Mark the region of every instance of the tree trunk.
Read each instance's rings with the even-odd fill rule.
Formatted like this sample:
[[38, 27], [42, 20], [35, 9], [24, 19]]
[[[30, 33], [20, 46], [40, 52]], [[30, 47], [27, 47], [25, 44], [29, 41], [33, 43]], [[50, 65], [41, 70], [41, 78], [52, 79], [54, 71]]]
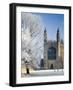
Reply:
[[29, 74], [29, 68], [26, 68], [27, 74]]

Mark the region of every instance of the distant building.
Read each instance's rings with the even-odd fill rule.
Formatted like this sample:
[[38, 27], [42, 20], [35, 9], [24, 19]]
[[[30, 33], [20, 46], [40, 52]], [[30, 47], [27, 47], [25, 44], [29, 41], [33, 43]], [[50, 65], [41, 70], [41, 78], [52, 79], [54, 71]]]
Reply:
[[43, 69], [63, 69], [64, 57], [64, 45], [63, 40], [61, 44], [60, 36], [59, 27], [57, 30], [56, 39], [56, 41], [52, 41], [47, 39], [47, 32], [45, 28], [44, 33], [44, 59], [43, 59], [40, 61], [42, 65], [43, 63], [45, 64], [40, 66], [43, 66]]

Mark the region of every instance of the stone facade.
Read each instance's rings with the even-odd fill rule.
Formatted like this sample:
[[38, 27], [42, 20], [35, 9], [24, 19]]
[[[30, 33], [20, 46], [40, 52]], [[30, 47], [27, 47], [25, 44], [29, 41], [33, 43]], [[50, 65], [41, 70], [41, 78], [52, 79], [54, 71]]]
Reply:
[[64, 57], [64, 45], [65, 44], [61, 43], [59, 30], [58, 28], [56, 36], [56, 41], [49, 41], [47, 38], [47, 32], [45, 28], [44, 35], [44, 65], [43, 69], [63, 69]]

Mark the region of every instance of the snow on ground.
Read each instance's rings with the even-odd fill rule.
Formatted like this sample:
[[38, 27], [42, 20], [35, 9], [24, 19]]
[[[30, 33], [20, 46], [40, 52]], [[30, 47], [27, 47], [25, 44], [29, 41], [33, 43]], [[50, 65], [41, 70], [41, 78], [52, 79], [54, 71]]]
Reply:
[[42, 70], [34, 71], [29, 74], [23, 74], [22, 77], [28, 77], [41, 76], [57, 76], [64, 75], [64, 73], [63, 69], [60, 69], [56, 70]]

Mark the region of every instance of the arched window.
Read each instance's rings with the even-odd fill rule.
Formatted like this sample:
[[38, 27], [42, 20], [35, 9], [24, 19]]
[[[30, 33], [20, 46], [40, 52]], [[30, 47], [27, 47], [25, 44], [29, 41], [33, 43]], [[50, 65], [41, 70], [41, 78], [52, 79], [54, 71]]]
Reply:
[[56, 49], [54, 47], [50, 47], [48, 50], [48, 59], [52, 60], [56, 59]]

